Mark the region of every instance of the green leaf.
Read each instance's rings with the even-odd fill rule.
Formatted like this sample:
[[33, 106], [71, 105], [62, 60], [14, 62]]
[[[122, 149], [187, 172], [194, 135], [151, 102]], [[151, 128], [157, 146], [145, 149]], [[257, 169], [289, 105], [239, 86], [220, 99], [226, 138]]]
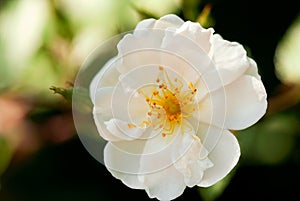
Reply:
[[81, 112], [88, 113], [92, 112], [92, 107], [93, 105], [90, 98], [88, 90], [83, 88], [69, 88], [67, 89], [53, 86], [49, 88], [56, 94], [59, 94], [64, 97], [69, 104], [72, 105], [73, 109], [74, 109]]
[[71, 104], [72, 102], [73, 88], [67, 89], [53, 86], [48, 89], [52, 90], [55, 94], [60, 94], [62, 96]]

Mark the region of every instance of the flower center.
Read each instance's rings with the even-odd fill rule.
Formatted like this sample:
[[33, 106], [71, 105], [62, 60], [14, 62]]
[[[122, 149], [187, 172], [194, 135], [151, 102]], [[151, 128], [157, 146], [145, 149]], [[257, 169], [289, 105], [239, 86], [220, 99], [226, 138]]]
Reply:
[[139, 93], [144, 95], [149, 106], [148, 120], [143, 122], [151, 126], [156, 129], [162, 129], [162, 136], [172, 135], [176, 126], [183, 124], [183, 118], [189, 117], [196, 110], [196, 106], [194, 101], [194, 97], [197, 91], [197, 90], [190, 81], [188, 84], [187, 90], [183, 90], [184, 86], [183, 82], [180, 79], [176, 78], [172, 81], [169, 76], [166, 70], [161, 66], [159, 66], [159, 70], [162, 72], [160, 78], [159, 76], [156, 80], [157, 85], [150, 87], [144, 91], [140, 90]]

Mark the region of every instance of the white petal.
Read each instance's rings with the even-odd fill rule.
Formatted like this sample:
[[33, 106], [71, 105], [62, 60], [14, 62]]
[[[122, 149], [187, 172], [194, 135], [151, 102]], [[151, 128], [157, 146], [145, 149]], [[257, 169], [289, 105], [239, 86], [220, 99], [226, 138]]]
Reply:
[[167, 15], [158, 20], [149, 19], [144, 21], [140, 22], [134, 31], [134, 33], [125, 35], [123, 39], [119, 42], [118, 47], [118, 57], [121, 58], [121, 65], [118, 66], [118, 69], [121, 73], [125, 73], [135, 68], [140, 66], [153, 64], [160, 65], [164, 65], [161, 61], [161, 57], [165, 54], [171, 54], [162, 51], [161, 44], [164, 37], [166, 28], [172, 28], [179, 27], [183, 22], [180, 18], [174, 15]]
[[172, 165], [167, 168], [158, 172], [150, 174], [143, 176], [143, 180], [146, 187], [146, 191], [150, 198], [156, 198], [159, 200], [172, 200], [176, 198], [182, 194], [183, 193], [186, 186], [184, 182], [184, 179], [182, 174], [176, 170], [176, 168]]
[[233, 134], [226, 130], [223, 130], [220, 138], [217, 144], [216, 145], [208, 155], [209, 159], [213, 162], [214, 166], [206, 170], [204, 173], [202, 181], [198, 184], [198, 186], [203, 187], [207, 187], [212, 185], [219, 181], [227, 175], [233, 168], [237, 163], [240, 155], [240, 150], [239, 145], [237, 140]]
[[130, 140], [132, 141], [125, 140], [113, 142], [108, 143], [106, 147], [107, 151], [105, 162], [106, 167], [118, 172], [130, 174], [145, 174], [152, 173], [165, 168], [172, 164], [171, 153], [173, 144], [176, 144], [168, 140], [163, 138], [160, 133], [150, 128], [145, 131], [145, 135], [143, 135], [140, 139]]
[[116, 63], [116, 59], [115, 57], [111, 59], [100, 69], [100, 70], [92, 80], [90, 84], [90, 96], [93, 103], [95, 103], [95, 98], [97, 90], [98, 89], [102, 87], [113, 86], [118, 82], [118, 78], [120, 74], [117, 70], [116, 68], [115, 61]]
[[170, 14], [166, 15], [162, 17], [157, 21], [156, 22], [155, 27], [153, 28], [165, 29], [169, 27], [173, 27], [177, 28], [181, 26], [184, 22], [182, 19], [177, 16], [173, 14]]
[[111, 99], [113, 88], [114, 87], [104, 87], [99, 89], [98, 89], [94, 99], [93, 117], [98, 131], [100, 135], [101, 136], [106, 140], [113, 141], [120, 140], [120, 138], [114, 135], [108, 131], [104, 123], [106, 121], [112, 118], [113, 116], [111, 106]]
[[199, 103], [199, 114], [196, 118], [201, 122], [214, 125], [220, 128], [238, 130], [246, 128], [252, 125], [258, 121], [266, 112], [267, 104], [266, 97], [267, 97], [265, 89], [262, 82], [254, 77], [247, 75], [243, 75], [235, 81], [228, 85], [224, 87], [210, 93]]
[[159, 71], [158, 65], [152, 65], [146, 65], [140, 66], [124, 74], [120, 77], [120, 82], [117, 88], [121, 88], [124, 91], [133, 93], [143, 89], [144, 88], [150, 86], [157, 86], [156, 80], [160, 75], [161, 71]]
[[166, 15], [157, 20], [153, 19], [147, 19], [140, 22], [138, 24], [135, 29], [137, 30], [144, 29], [165, 29], [169, 27], [174, 27], [176, 28], [181, 26], [184, 22], [182, 19], [177, 16], [173, 14], [168, 14], [170, 15]]
[[[206, 157], [205, 153], [209, 153], [212, 151], [219, 141], [223, 134], [224, 130], [212, 125], [202, 123], [198, 123], [197, 134], [197, 135], [200, 139], [202, 143], [205, 148], [206, 152], [202, 153], [204, 154], [202, 155]], [[202, 158], [204, 158], [203, 156]]]
[[129, 34], [125, 35], [121, 41], [119, 42], [117, 46], [118, 50], [118, 56], [120, 57], [125, 55], [131, 52], [148, 48], [159, 48], [161, 43], [164, 32], [162, 30], [150, 29], [142, 29], [140, 30], [135, 30], [135, 34]]
[[[219, 90], [212, 92], [208, 94], [199, 102], [198, 107], [198, 112], [194, 112], [193, 115], [199, 122], [208, 124], [209, 125], [211, 124], [217, 126], [223, 129], [226, 118], [226, 97], [225, 88], [220, 88]], [[200, 89], [198, 93], [201, 93]]]
[[[201, 78], [201, 82], [199, 88], [204, 89], [202, 96], [208, 93], [218, 89], [224, 86], [229, 84], [241, 76], [249, 67], [253, 65], [253, 61], [249, 60], [246, 54], [246, 52], [242, 45], [238, 43], [234, 42], [230, 42], [221, 38], [218, 34], [212, 35], [213, 58], [212, 58], [214, 65], [210, 65], [212, 67], [202, 74]], [[201, 86], [205, 85], [206, 89]]]
[[130, 140], [137, 139], [145, 132], [145, 128], [133, 127], [131, 126], [135, 126], [128, 123], [128, 122], [117, 119], [111, 119], [108, 121], [104, 122], [108, 131], [121, 139], [126, 140]]
[[137, 24], [135, 30], [150, 29], [152, 29], [154, 27], [156, 20], [152, 18], [148, 19], [143, 20]]
[[246, 75], [250, 75], [255, 77], [256, 79], [261, 80], [261, 78], [259, 74], [258, 75], [258, 70], [256, 62], [252, 59], [250, 58], [248, 58], [249, 64], [250, 64], [248, 68], [245, 73]]
[[189, 82], [195, 82], [203, 73], [209, 69], [212, 63], [210, 57], [208, 56], [210, 49], [211, 44], [209, 39], [212, 35], [213, 31], [212, 29], [204, 29], [197, 23], [185, 22], [177, 31], [171, 30], [167, 30], [164, 38], [162, 44], [162, 48], [171, 53], [163, 57], [162, 58], [162, 64], [170, 67], [175, 69], [185, 78], [189, 79], [188, 83]]
[[129, 174], [116, 171], [112, 170], [113, 169], [108, 169], [112, 175], [116, 178], [120, 180], [126, 185], [131, 188], [136, 189], [145, 189], [145, 187], [138, 174]]
[[101, 114], [101, 117], [102, 115], [104, 119], [108, 120], [113, 117], [111, 106], [111, 102], [114, 89], [114, 87], [102, 87], [104, 88], [100, 88], [95, 92], [94, 99], [94, 113]]
[[[146, 140], [132, 140], [134, 141], [129, 141], [109, 142], [106, 146], [104, 152], [104, 159], [105, 165], [112, 175], [121, 180], [123, 183], [132, 188], [141, 189], [145, 189], [150, 197], [156, 197], [161, 200], [166, 200], [173, 199], [177, 197], [183, 193], [185, 186], [182, 174], [175, 169], [171, 163], [167, 168], [159, 169], [159, 171], [153, 169], [148, 175], [146, 172], [147, 170], [140, 167], [144, 164], [145, 160], [150, 164], [164, 162], [159, 160], [159, 158], [151, 157], [151, 161], [149, 158], [145, 159], [150, 152], [145, 153], [145, 143], [150, 143]], [[170, 158], [170, 154], [162, 154], [163, 157]]]
[[115, 171], [123, 173], [132, 174], [139, 174], [140, 172], [140, 163], [139, 163], [141, 155], [143, 152], [145, 141], [143, 140], [135, 140], [131, 141], [124, 141], [112, 142], [108, 142], [104, 150], [104, 160], [106, 167]]
[[[123, 139], [124, 140], [131, 140], [139, 137], [145, 132], [145, 128], [134, 122], [132, 116], [138, 120], [142, 117], [143, 119], [147, 110], [144, 112], [142, 107], [148, 106], [138, 104], [143, 100], [138, 101], [136, 96], [128, 96], [120, 90], [116, 90], [115, 88], [111, 87], [105, 87], [98, 89], [95, 99], [95, 103], [93, 112], [94, 118], [98, 131], [103, 138], [107, 140], [114, 141]], [[123, 102], [127, 103], [127, 108], [125, 107]], [[133, 103], [137, 108], [131, 107]]]
[[[148, 117], [147, 114], [149, 110], [149, 106], [144, 95], [140, 93], [140, 89], [147, 85], [147, 79], [142, 77], [144, 77], [144, 73], [143, 75], [144, 70], [138, 71], [140, 70], [132, 71], [132, 73], [127, 74], [120, 76], [120, 80], [116, 87], [115, 86], [115, 91], [112, 97], [112, 109], [114, 116], [127, 121], [137, 126], [141, 127], [143, 121], [146, 121]], [[151, 75], [151, 68], [149, 74], [149, 67], [148, 69], [149, 78]], [[157, 78], [153, 78], [154, 81]]]
[[166, 168], [174, 163], [174, 157], [180, 158], [179, 154], [174, 155], [175, 150], [180, 147], [182, 139], [181, 137], [181, 133], [179, 133], [179, 129], [175, 130], [172, 135], [169, 135], [165, 137], [162, 137], [161, 133], [164, 131], [159, 131], [154, 130], [150, 135], [152, 137], [149, 137], [145, 143], [143, 154], [141, 157], [141, 161], [140, 162], [141, 166], [140, 171], [144, 174], [150, 174], [155, 172], [160, 171]]
[[229, 129], [237, 130], [247, 128], [255, 123], [265, 114], [267, 106], [267, 99], [266, 101], [267, 95], [265, 89], [261, 81], [252, 76], [245, 75], [240, 78], [231, 84], [225, 87], [226, 93], [227, 108], [226, 115], [226, 120], [225, 127]]
[[[188, 44], [186, 44], [180, 48], [177, 47], [176, 49], [180, 49], [184, 47], [185, 46], [193, 45], [197, 45], [200, 50], [201, 48], [201, 52], [206, 52], [204, 53], [209, 54], [212, 43], [211, 39], [213, 35], [214, 30], [212, 28], [206, 29], [205, 29], [198, 23], [194, 23], [190, 21], [186, 22], [174, 32], [166, 30], [168, 34], [173, 34], [173, 41], [175, 39], [179, 39], [183, 40], [184, 37], [187, 43], [188, 41]], [[165, 38], [162, 45], [163, 47], [170, 43], [172, 39], [172, 38]], [[189, 51], [190, 54], [194, 53], [191, 51]], [[175, 37], [178, 36], [180, 37]]]
[[[174, 199], [183, 193], [186, 186], [184, 182], [184, 178], [183, 174], [176, 169], [173, 165], [175, 161], [179, 160], [185, 150], [178, 151], [180, 148], [185, 149], [182, 145], [182, 137], [181, 128], [178, 126], [172, 135], [164, 137], [158, 135], [151, 139], [148, 139], [145, 145], [144, 151], [140, 161], [142, 171], [150, 173], [140, 176], [143, 178], [144, 184], [146, 187], [145, 189], [148, 194], [150, 198], [156, 198], [160, 200], [170, 200]], [[189, 147], [189, 142], [184, 144]], [[184, 135], [189, 135], [189, 133], [185, 133]]]
[[216, 67], [220, 72], [220, 74], [222, 77], [223, 82], [227, 84], [231, 82], [237, 78], [244, 73], [249, 66], [250, 65], [248, 59], [247, 54], [243, 46], [236, 42], [232, 42], [222, 39], [220, 35], [216, 34], [214, 35], [213, 36], [213, 43], [214, 53], [213, 60], [215, 63]]
[[96, 112], [93, 112], [93, 115], [94, 121], [96, 125], [98, 132], [102, 138], [103, 138], [108, 141], [116, 141], [121, 140], [120, 138], [114, 135], [108, 131], [105, 124], [103, 123], [107, 120], [105, 118], [104, 120], [103, 114], [102, 116], [100, 112], [100, 114]]
[[137, 48], [132, 51], [128, 50], [129, 52], [126, 53], [118, 56], [122, 59], [120, 61], [121, 63], [117, 68], [120, 73], [124, 74], [139, 67], [143, 66], [152, 65], [157, 65], [155, 66], [161, 65], [161, 59], [162, 55], [167, 54], [163, 52], [160, 49], [156, 47], [152, 47], [152, 44], [156, 43], [151, 43], [151, 45], [147, 45], [142, 41], [146, 39], [144, 39], [139, 43], [141, 43], [145, 45], [145, 46], [140, 46], [139, 44], [135, 44], [138, 42], [132, 38], [132, 42], [129, 42], [123, 46], [121, 47], [128, 48]]
[[181, 157], [177, 159], [177, 160], [174, 165], [178, 171], [180, 171], [184, 176], [184, 180], [186, 185], [190, 187], [192, 187], [196, 185], [201, 181], [204, 171], [208, 168], [212, 167], [213, 165], [212, 163], [207, 157], [208, 152], [202, 144], [200, 140], [197, 136], [193, 135], [184, 134], [182, 137], [183, 138], [181, 147], [180, 148], [175, 151], [177, 151], [181, 152]]
[[141, 153], [143, 149], [143, 142], [138, 140], [134, 141], [123, 141], [117, 142], [111, 143], [113, 142], [108, 142], [104, 150], [104, 160], [106, 168], [110, 171], [112, 175], [118, 179], [122, 180], [123, 183], [132, 188], [140, 189], [144, 188], [143, 182], [138, 178], [139, 174], [139, 168], [140, 168], [139, 164], [140, 156], [138, 153]]

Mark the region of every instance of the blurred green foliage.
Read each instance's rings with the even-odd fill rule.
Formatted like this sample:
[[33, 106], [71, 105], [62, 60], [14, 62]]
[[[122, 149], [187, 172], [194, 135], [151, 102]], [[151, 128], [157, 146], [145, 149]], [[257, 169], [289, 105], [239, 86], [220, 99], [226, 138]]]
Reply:
[[242, 163], [250, 164], [271, 165], [277, 165], [284, 162], [289, 159], [292, 153], [295, 143], [296, 139], [299, 138], [299, 118], [292, 113], [287, 114], [283, 113], [279, 113], [274, 115], [270, 116], [263, 121], [245, 130], [237, 132], [237, 136], [241, 147], [242, 153]]
[[4, 138], [0, 136], [0, 179], [2, 174], [5, 171], [9, 164], [12, 156], [12, 148], [5, 138]]

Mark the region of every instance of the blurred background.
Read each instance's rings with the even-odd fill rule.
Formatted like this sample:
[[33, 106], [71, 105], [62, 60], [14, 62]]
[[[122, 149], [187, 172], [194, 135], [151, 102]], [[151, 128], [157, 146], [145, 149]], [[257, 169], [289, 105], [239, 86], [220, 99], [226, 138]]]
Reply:
[[[244, 45], [249, 55], [256, 60], [259, 70], [268, 93], [269, 108], [266, 115], [257, 124], [243, 131], [235, 132], [240, 142], [242, 154], [239, 164], [230, 175], [212, 187], [203, 189], [189, 187], [178, 200], [199, 200], [210, 201], [219, 200], [300, 200], [300, 26], [300, 8], [299, 1], [287, 0], [276, 3], [265, 0], [88, 0], [0, 0], [0, 201], [82, 201], [117, 200], [120, 195], [126, 200], [150, 200], [144, 191], [132, 190], [110, 175], [104, 166], [91, 157], [82, 145], [76, 134], [73, 121], [70, 100], [72, 84], [80, 67], [90, 52], [100, 44], [116, 34], [132, 30], [141, 19], [152, 17], [157, 18], [169, 13], [177, 14], [185, 20], [198, 21], [205, 27], [212, 27], [227, 40], [236, 41]], [[51, 86], [61, 87], [60, 91], [64, 97], [49, 90]]]

